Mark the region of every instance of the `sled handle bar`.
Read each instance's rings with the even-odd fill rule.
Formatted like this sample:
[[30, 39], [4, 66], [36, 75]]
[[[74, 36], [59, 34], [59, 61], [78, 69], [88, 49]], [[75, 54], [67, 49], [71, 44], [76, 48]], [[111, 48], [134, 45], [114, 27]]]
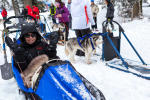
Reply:
[[[119, 32], [124, 32], [124, 30], [121, 25], [117, 22], [112, 20], [112, 22], [118, 25], [119, 27]], [[104, 22], [103, 20], [102, 27], [105, 27], [106, 23], [110, 23], [106, 20]]]
[[37, 22], [35, 18], [29, 15], [25, 15], [27, 16], [12, 16], [8, 18], [4, 21], [4, 28], [6, 28], [7, 21], [8, 23], [10, 19], [17, 18], [27, 18], [28, 17], [34, 20], [34, 23], [37, 24]]
[[[37, 22], [35, 18], [29, 15], [25, 15], [27, 16], [12, 16], [8, 18], [4, 21], [4, 29], [7, 29], [9, 33], [20, 32], [22, 30], [18, 29], [20, 27], [21, 29], [21, 25], [24, 23], [20, 24], [20, 23], [10, 26], [6, 26], [6, 24], [11, 20], [9, 19], [18, 18], [22, 18], [22, 19], [26, 18], [30, 18], [34, 20], [34, 24], [37, 25]], [[12, 28], [16, 28], [16, 30], [15, 30], [9, 31], [11, 30], [8, 30]]]

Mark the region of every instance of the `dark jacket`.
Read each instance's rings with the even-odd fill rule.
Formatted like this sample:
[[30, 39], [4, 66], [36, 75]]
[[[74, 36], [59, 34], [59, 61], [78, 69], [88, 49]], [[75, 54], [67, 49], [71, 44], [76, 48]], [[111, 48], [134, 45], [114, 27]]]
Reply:
[[[31, 62], [31, 60], [40, 55], [45, 54], [50, 58], [48, 59], [55, 59], [57, 58], [56, 53], [57, 53], [56, 50], [56, 45], [49, 45], [45, 42], [41, 40], [41, 36], [38, 32], [34, 25], [25, 25], [27, 26], [23, 26], [21, 30], [21, 34], [19, 39], [21, 42], [20, 46], [19, 44], [20, 51], [14, 50], [15, 54], [13, 57], [14, 59], [14, 64], [18, 69], [20, 72], [25, 70], [30, 62]], [[38, 34], [37, 35], [37, 39], [35, 43], [31, 45], [27, 44], [24, 39], [24, 35], [27, 33], [30, 33], [29, 32]], [[20, 69], [21, 67], [21, 71]]]
[[28, 15], [28, 11], [25, 7], [22, 11], [21, 15], [25, 16]]
[[106, 18], [109, 19], [107, 18], [113, 19], [114, 15], [114, 7], [112, 3], [110, 2], [108, 2], [107, 9]]

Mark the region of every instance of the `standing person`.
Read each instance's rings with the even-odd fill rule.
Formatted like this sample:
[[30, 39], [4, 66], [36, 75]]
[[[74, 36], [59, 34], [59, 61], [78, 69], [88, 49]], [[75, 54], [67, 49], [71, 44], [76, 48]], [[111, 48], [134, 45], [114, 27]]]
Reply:
[[[90, 27], [91, 25], [95, 25], [95, 22], [94, 22], [92, 13], [90, 5], [88, 1], [89, 0], [72, 0], [71, 7], [72, 24], [72, 29], [74, 29], [76, 34], [77, 38], [80, 37], [85, 36], [83, 35], [90, 34], [91, 32]], [[80, 56], [84, 56], [84, 52], [77, 50], [77, 51], [76, 55]]]
[[105, 0], [105, 4], [107, 5], [107, 10], [106, 17], [107, 21], [106, 26], [109, 22], [111, 25], [113, 31], [114, 27], [114, 26], [112, 22], [114, 17], [114, 7], [112, 3], [111, 4], [111, 0]]
[[97, 15], [99, 11], [99, 7], [94, 3], [94, 0], [91, 0], [91, 8], [93, 16], [94, 22], [95, 20], [95, 25], [92, 25], [92, 30], [97, 30]]
[[56, 47], [56, 43], [54, 43], [55, 41], [53, 43], [55, 44], [48, 44], [44, 41], [43, 41], [41, 36], [39, 32], [37, 30], [35, 25], [31, 24], [27, 25], [22, 26], [21, 30], [21, 34], [19, 38], [19, 39], [21, 42], [21, 44], [17, 44], [12, 41], [10, 37], [6, 36], [5, 41], [9, 48], [13, 51], [14, 55], [13, 54], [14, 62], [14, 66], [21, 72], [25, 70], [29, 64], [34, 58], [43, 54], [46, 54], [48, 56], [49, 60], [53, 59], [57, 59], [60, 58], [55, 55], [57, 54]]
[[70, 16], [69, 14], [69, 28], [71, 28], [72, 24], [71, 11], [71, 0], [68, 0], [67, 8], [68, 8]]
[[1, 13], [1, 14], [3, 18], [3, 20], [6, 20], [7, 18], [7, 12], [5, 8], [3, 6], [3, 9]]
[[56, 6], [57, 7], [56, 10], [55, 18], [58, 18], [59, 19], [59, 23], [64, 23], [65, 25], [66, 32], [65, 37], [65, 41], [68, 41], [69, 29], [69, 12], [67, 8], [66, 8], [64, 3], [60, 0], [55, 0]]
[[50, 10], [50, 15], [52, 18], [53, 23], [56, 23], [55, 15], [56, 13], [56, 8], [53, 3], [51, 3]]

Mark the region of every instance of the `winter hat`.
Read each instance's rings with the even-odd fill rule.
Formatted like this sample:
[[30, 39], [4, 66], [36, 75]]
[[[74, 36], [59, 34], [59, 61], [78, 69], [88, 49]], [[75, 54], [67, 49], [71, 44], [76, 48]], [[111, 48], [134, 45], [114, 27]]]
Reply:
[[94, 0], [91, 0], [91, 2], [94, 2]]

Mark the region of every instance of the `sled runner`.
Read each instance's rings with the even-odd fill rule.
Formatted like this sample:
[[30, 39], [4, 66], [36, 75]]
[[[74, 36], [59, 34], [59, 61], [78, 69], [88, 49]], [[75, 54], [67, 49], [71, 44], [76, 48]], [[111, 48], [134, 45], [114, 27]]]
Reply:
[[[117, 25], [119, 29], [119, 36], [116, 36], [114, 37], [112, 32], [114, 31], [111, 31], [112, 34], [109, 33], [111, 32], [107, 32], [108, 30], [105, 24], [106, 24], [106, 21], [104, 21], [102, 25], [103, 27], [103, 32], [105, 32], [105, 35], [103, 37], [103, 48], [102, 53], [103, 51], [102, 58], [103, 60], [107, 61], [106, 64], [108, 66], [112, 68], [119, 69], [117, 70], [123, 71], [129, 73], [131, 73], [137, 76], [145, 79], [149, 79], [150, 81], [150, 65], [146, 64], [142, 58], [133, 45], [124, 32], [124, 31], [120, 24], [115, 21], [112, 22]], [[134, 51], [137, 56], [141, 62], [134, 61], [129, 59], [123, 58], [120, 53], [121, 36], [122, 35], [123, 35], [127, 41]]]

